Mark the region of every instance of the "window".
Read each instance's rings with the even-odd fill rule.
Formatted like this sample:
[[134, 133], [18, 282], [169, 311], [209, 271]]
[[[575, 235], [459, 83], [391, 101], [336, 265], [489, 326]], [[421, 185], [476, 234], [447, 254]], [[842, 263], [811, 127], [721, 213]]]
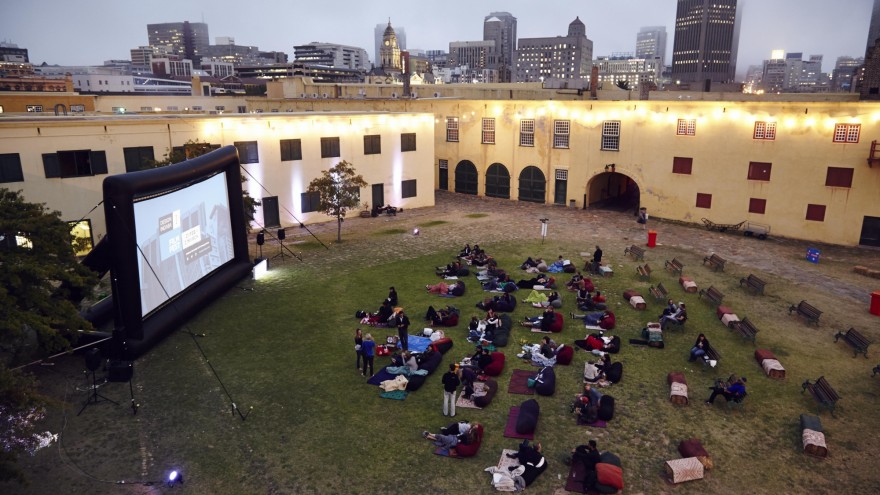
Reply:
[[826, 207], [825, 205], [807, 204], [806, 220], [823, 222], [824, 220]]
[[696, 121], [695, 119], [678, 119], [676, 135], [695, 136]]
[[78, 222], [68, 222], [73, 240], [72, 238], [72, 243], [76, 256], [82, 256], [86, 255], [93, 249], [93, 242], [91, 224], [90, 220], [86, 219]]
[[20, 182], [24, 181], [19, 153], [10, 153], [8, 154], [0, 154], [0, 183], [16, 182]]
[[759, 121], [755, 123], [753, 139], [764, 140], [775, 140], [776, 132], [776, 122], [767, 122]]
[[417, 197], [417, 182], [415, 178], [410, 180], [405, 180], [401, 182], [401, 197], [404, 198]]
[[825, 185], [831, 187], [851, 188], [854, 170], [853, 168], [829, 167], [828, 166]]
[[770, 181], [770, 179], [772, 164], [763, 162], [750, 162], [748, 172], [748, 180]]
[[41, 105], [26, 105], [26, 111], [29, 112], [34, 112], [36, 113], [43, 112], [43, 106]]
[[208, 153], [221, 147], [219, 144], [201, 143], [189, 143], [183, 146], [177, 146], [172, 148], [173, 152], [179, 155], [183, 155], [188, 160]]
[[154, 161], [154, 151], [152, 146], [147, 146], [145, 147], [135, 147], [123, 148], [125, 167], [126, 172], [130, 172], [142, 170], [149, 168]]
[[281, 161], [287, 161], [302, 160], [302, 156], [301, 139], [284, 139], [280, 141]]
[[456, 117], [446, 117], [446, 142], [459, 142], [459, 119]]
[[179, 107], [177, 106], [167, 106], [167, 111], [178, 111], [179, 109]]
[[340, 141], [339, 137], [321, 137], [321, 157], [325, 158], [340, 157]]
[[81, 104], [74, 104], [70, 106], [70, 108], [71, 112], [80, 113], [85, 111], [85, 106]]
[[201, 106], [193, 106], [192, 109], [194, 111], [202, 111], [203, 109], [203, 107]]
[[766, 207], [766, 199], [754, 198], [750, 198], [749, 203], [749, 207], [748, 212], [751, 213], [764, 214]]
[[215, 105], [215, 110], [219, 111], [223, 111], [225, 110], [225, 106], [223, 105], [217, 105], [216, 107]]
[[564, 120], [554, 120], [554, 134], [553, 147], [556, 148], [565, 149], [569, 148], [570, 128], [570, 121]]
[[529, 147], [534, 147], [535, 119], [526, 119], [520, 121], [520, 146]]
[[495, 118], [482, 118], [482, 144], [495, 144]]
[[45, 174], [45, 178], [64, 178], [88, 176], [108, 173], [107, 166], [106, 155], [104, 151], [78, 150], [72, 151], [59, 151], [55, 153], [42, 154]]
[[245, 142], [234, 142], [234, 146], [238, 149], [240, 163], [245, 164], [254, 163], [258, 163], [259, 159], [257, 141], [249, 141]]
[[302, 192], [301, 195], [301, 212], [304, 213], [313, 212], [319, 210], [320, 200], [320, 194], [317, 192], [310, 193], [308, 192]]
[[838, 143], [859, 143], [860, 128], [860, 124], [835, 124], [834, 136], [833, 137], [833, 142]]
[[696, 208], [711, 208], [712, 195], [704, 193], [697, 193], [696, 202]]
[[407, 152], [416, 151], [416, 133], [401, 133], [401, 152]]
[[684, 174], [688, 175], [692, 174], [692, 166], [693, 158], [689, 157], [673, 157], [673, 168], [672, 172], [678, 174]]
[[[381, 154], [381, 135], [366, 135], [363, 137], [364, 141], [364, 155]], [[322, 147], [323, 150], [323, 144]]]
[[247, 113], [247, 107], [242, 105], [238, 105], [240, 106], [237, 106], [237, 113]]
[[620, 121], [607, 121], [603, 123], [601, 150], [615, 151], [619, 151], [620, 133]]

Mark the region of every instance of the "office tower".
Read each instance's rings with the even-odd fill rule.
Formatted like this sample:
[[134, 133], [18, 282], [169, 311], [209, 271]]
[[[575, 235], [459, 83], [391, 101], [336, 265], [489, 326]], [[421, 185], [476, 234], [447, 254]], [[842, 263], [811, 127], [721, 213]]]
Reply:
[[859, 68], [864, 64], [864, 57], [859, 57], [842, 56], [837, 58], [831, 77], [831, 91], [844, 92], [851, 92], [854, 88], [854, 78], [857, 76]]
[[358, 47], [329, 43], [314, 42], [304, 45], [294, 46], [294, 63], [325, 65], [330, 67], [369, 70], [369, 60], [366, 50]]
[[697, 83], [703, 85], [708, 81], [715, 82], [731, 82], [735, 80], [736, 64], [742, 9], [742, 0], [678, 0], [677, 6], [672, 65], [672, 76], [674, 81], [684, 83]]
[[593, 42], [586, 37], [586, 30], [583, 22], [577, 18], [569, 24], [568, 35], [564, 37], [560, 36], [540, 38], [524, 38], [518, 40], [516, 71], [516, 82], [542, 82], [549, 79], [566, 80], [587, 79], [589, 75], [593, 50]]
[[659, 59], [658, 64], [662, 69], [665, 63], [665, 57], [667, 42], [666, 26], [650, 26], [648, 27], [642, 27], [637, 35], [636, 45], [635, 58], [648, 60]]
[[[374, 30], [374, 36], [375, 48], [373, 61], [377, 67], [381, 66], [381, 54], [380, 52], [383, 45], [385, 30], [390, 23], [390, 19], [388, 23], [377, 24]], [[405, 28], [399, 26], [394, 28], [398, 46], [402, 51], [407, 49]]]
[[867, 56], [867, 52], [874, 46], [875, 42], [880, 36], [880, 0], [874, 0], [866, 45], [866, 58]]
[[172, 53], [193, 61], [197, 67], [200, 57], [204, 55], [209, 44], [208, 25], [204, 23], [192, 23], [185, 21], [179, 22], [152, 24], [147, 24], [149, 46], [170, 46]]
[[511, 82], [512, 75], [515, 64], [515, 54], [517, 38], [517, 19], [508, 12], [493, 12], [484, 18], [483, 35], [483, 41], [494, 41], [494, 52], [488, 62], [488, 68], [498, 70], [500, 82]]

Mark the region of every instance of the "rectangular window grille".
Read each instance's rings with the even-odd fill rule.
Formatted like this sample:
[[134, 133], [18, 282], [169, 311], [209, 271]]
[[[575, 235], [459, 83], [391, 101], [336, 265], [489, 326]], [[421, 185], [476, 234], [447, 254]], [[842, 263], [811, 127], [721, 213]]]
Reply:
[[568, 175], [568, 170], [566, 169], [556, 169], [555, 172], [555, 176], [556, 180], [560, 180], [567, 181]]
[[527, 119], [525, 120], [521, 120], [520, 125], [520, 146], [529, 147], [534, 147], [535, 119]]
[[439, 169], [448, 169], [448, 160], [444, 159], [440, 159], [439, 162]]
[[833, 142], [838, 143], [859, 143], [860, 128], [860, 124], [835, 124]]
[[568, 149], [570, 141], [570, 121], [564, 120], [554, 120], [554, 133], [553, 148]]
[[32, 112], [36, 113], [43, 112], [43, 106], [41, 105], [26, 105], [26, 111], [28, 112]]
[[482, 118], [482, 144], [495, 144], [495, 118]]
[[695, 136], [696, 120], [694, 119], [678, 119], [677, 130], [677, 135]]
[[620, 121], [607, 121], [603, 123], [602, 139], [601, 150], [619, 151], [620, 131]]
[[755, 123], [753, 138], [760, 140], [775, 140], [776, 132], [776, 122], [765, 122], [759, 121]]
[[459, 119], [456, 117], [446, 117], [446, 142], [459, 142]]

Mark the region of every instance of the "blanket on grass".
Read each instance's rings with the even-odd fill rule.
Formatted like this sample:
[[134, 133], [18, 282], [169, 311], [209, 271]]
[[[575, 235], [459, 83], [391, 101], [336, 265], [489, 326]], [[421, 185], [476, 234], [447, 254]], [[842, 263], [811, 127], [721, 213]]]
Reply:
[[529, 378], [533, 378], [536, 374], [536, 372], [532, 370], [513, 370], [508, 389], [508, 393], [524, 395], [534, 395], [535, 393], [534, 389], [527, 386], [527, 382]]
[[597, 428], [607, 428], [607, 422], [603, 420], [597, 420], [593, 423], [588, 423], [584, 421], [581, 417], [578, 417], [577, 422], [578, 426], [587, 426]]
[[472, 399], [468, 399], [464, 397], [464, 392], [462, 391], [458, 398], [456, 402], [456, 407], [460, 408], [464, 408], [483, 409], [476, 406]]
[[383, 398], [395, 400], [406, 400], [408, 393], [406, 390], [395, 390], [381, 393], [379, 397]]
[[387, 366], [381, 369], [372, 376], [367, 381], [368, 384], [379, 386], [383, 381], [389, 380], [393, 380], [396, 376], [387, 371]]

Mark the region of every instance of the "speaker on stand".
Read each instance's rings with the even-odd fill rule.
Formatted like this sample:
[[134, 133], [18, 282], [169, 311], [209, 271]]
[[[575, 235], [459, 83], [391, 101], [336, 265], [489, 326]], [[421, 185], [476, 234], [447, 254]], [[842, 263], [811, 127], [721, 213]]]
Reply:
[[256, 241], [258, 246], [259, 251], [259, 255], [258, 259], [261, 260], [263, 259], [262, 248], [265, 242], [265, 235], [264, 231], [261, 230], [257, 235], [256, 237]]
[[282, 260], [285, 258], [283, 242], [286, 237], [286, 233], [284, 228], [280, 228], [277, 232], [277, 237], [279, 241], [280, 252], [271, 259], [273, 260], [280, 257]]
[[[101, 367], [103, 360], [99, 349], [95, 347], [86, 352], [84, 358], [85, 364], [87, 369], [86, 374], [86, 382], [89, 389], [89, 396], [76, 416], [81, 415], [88, 405], [96, 404], [101, 400], [113, 403], [118, 406], [119, 403], [108, 398], [97, 392], [96, 371]], [[91, 384], [89, 384], [89, 373], [91, 376]]]

